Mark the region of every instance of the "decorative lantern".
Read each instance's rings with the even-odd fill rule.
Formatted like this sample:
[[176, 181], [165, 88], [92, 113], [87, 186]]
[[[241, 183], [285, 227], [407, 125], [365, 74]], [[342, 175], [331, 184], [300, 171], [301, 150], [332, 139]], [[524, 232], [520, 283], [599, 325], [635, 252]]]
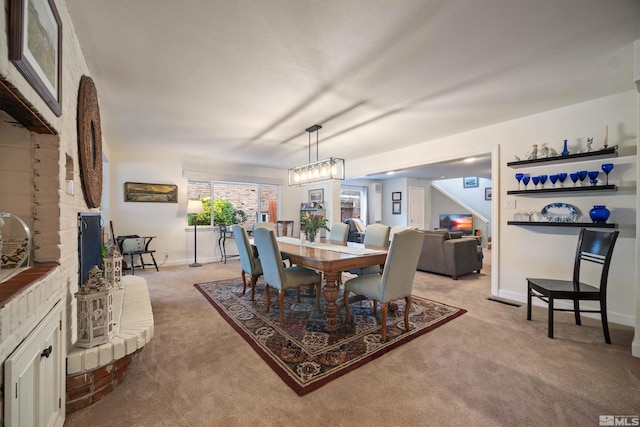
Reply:
[[78, 333], [78, 339], [76, 344], [78, 347], [89, 348], [106, 343], [110, 342], [114, 332], [113, 325], [114, 327], [112, 308], [112, 285], [101, 276], [102, 272], [96, 265], [89, 272], [89, 279], [75, 295], [77, 299]]
[[122, 270], [122, 266], [123, 258], [118, 249], [114, 246], [112, 250], [110, 250], [108, 255], [103, 259], [105, 272], [105, 278], [111, 285], [113, 287], [117, 289], [121, 289]]

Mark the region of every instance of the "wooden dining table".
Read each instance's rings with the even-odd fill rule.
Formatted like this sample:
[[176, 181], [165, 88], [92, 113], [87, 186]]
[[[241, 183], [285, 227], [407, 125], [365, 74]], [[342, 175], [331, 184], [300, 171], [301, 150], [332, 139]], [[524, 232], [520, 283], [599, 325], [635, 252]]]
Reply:
[[314, 246], [309, 243], [300, 244], [298, 239], [282, 237], [277, 237], [280, 253], [287, 255], [292, 264], [313, 269], [321, 272], [325, 275], [324, 297], [326, 302], [324, 310], [326, 316], [325, 327], [326, 332], [335, 332], [339, 326], [337, 318], [340, 307], [335, 303], [338, 299], [339, 285], [338, 280], [341, 276], [342, 272], [352, 269], [384, 264], [387, 256], [388, 247], [374, 246], [348, 242], [333, 241], [322, 239]]

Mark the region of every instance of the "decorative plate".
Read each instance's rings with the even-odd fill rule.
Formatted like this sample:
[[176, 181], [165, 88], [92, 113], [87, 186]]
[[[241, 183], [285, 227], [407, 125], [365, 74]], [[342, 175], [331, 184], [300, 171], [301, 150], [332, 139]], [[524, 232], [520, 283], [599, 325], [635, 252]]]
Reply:
[[563, 203], [553, 203], [547, 205], [542, 208], [541, 213], [543, 215], [553, 215], [562, 214], [577, 215], [577, 211], [575, 207], [569, 204]]

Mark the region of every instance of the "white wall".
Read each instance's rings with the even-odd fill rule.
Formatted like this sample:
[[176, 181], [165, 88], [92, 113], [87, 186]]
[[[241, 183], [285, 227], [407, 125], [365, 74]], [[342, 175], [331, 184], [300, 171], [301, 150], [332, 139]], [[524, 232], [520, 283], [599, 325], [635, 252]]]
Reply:
[[[587, 137], [595, 137], [594, 149], [602, 146], [604, 124], [609, 125], [609, 145], [619, 145], [620, 156], [612, 161], [616, 164], [609, 181], [622, 187], [619, 192], [596, 195], [587, 194], [579, 196], [564, 194], [551, 197], [517, 197], [517, 209], [539, 210], [546, 204], [557, 201], [570, 202], [586, 213], [595, 203], [604, 203], [612, 209], [610, 221], [620, 223], [621, 234], [615, 251], [610, 274], [609, 312], [611, 321], [634, 326], [635, 308], [636, 224], [636, 168], [638, 115], [635, 91], [629, 91], [451, 136], [374, 156], [348, 162], [346, 170], [349, 176], [362, 176], [376, 172], [376, 165], [384, 164], [386, 169], [399, 169], [446, 161], [473, 155], [490, 153], [499, 145], [498, 176], [493, 177], [493, 197], [497, 214], [492, 219], [496, 224], [493, 242], [498, 258], [493, 260], [497, 266], [498, 296], [522, 301], [526, 300], [526, 277], [545, 275], [570, 278], [578, 228], [509, 227], [506, 222], [513, 217], [514, 211], [504, 207], [507, 190], [516, 189], [515, 170], [505, 165], [517, 155], [523, 157], [533, 144], [546, 142], [560, 152], [563, 139], [568, 139], [570, 150], [575, 151]], [[539, 173], [575, 169], [577, 164], [563, 165], [556, 164], [531, 168], [531, 172]], [[581, 167], [591, 169], [600, 167], [601, 160], [580, 163]]]

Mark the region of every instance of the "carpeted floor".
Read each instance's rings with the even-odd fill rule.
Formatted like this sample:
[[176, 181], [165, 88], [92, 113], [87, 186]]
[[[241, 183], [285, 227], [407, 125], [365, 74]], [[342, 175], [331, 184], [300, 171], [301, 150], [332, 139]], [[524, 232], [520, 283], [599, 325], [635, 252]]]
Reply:
[[339, 313], [338, 318], [340, 326], [336, 332], [329, 333], [324, 330], [325, 315], [317, 311], [315, 289], [301, 289], [299, 303], [294, 290], [289, 290], [284, 299], [284, 324], [279, 321], [279, 304], [276, 290], [271, 289], [272, 303], [269, 311], [265, 313], [267, 302], [264, 283], [260, 277], [253, 302], [250, 290], [243, 295], [243, 281], [238, 279], [202, 283], [195, 285], [224, 318], [283, 380], [299, 395], [304, 395], [394, 349], [464, 314], [465, 310], [415, 296], [409, 310], [410, 329], [407, 334], [404, 323], [405, 299], [399, 301], [393, 310], [389, 310], [387, 318], [387, 342], [381, 342], [380, 310], [374, 315], [371, 304], [367, 301], [359, 301], [352, 305], [352, 321], [344, 323], [344, 309]]
[[488, 272], [463, 276], [456, 281], [446, 277], [417, 272], [414, 284], [415, 295], [467, 309], [466, 314], [325, 385], [312, 393], [300, 397], [281, 380], [201, 295], [192, 284], [239, 277], [239, 261], [230, 259], [227, 264], [211, 263], [199, 268], [163, 267], [159, 273], [149, 270], [140, 273], [148, 282], [156, 324], [154, 337], [131, 366], [123, 384], [99, 402], [68, 417], [65, 426], [344, 426], [357, 425], [380, 426], [404, 425], [409, 426], [598, 426], [599, 415], [631, 415], [640, 413], [640, 359], [631, 356], [632, 328], [610, 323], [612, 345], [605, 344], [598, 319], [585, 319], [582, 326], [575, 326], [571, 313], [557, 313], [555, 339], [546, 338], [546, 310], [536, 306], [533, 311], [533, 321], [526, 321], [526, 306], [514, 307], [487, 300], [491, 290]]

